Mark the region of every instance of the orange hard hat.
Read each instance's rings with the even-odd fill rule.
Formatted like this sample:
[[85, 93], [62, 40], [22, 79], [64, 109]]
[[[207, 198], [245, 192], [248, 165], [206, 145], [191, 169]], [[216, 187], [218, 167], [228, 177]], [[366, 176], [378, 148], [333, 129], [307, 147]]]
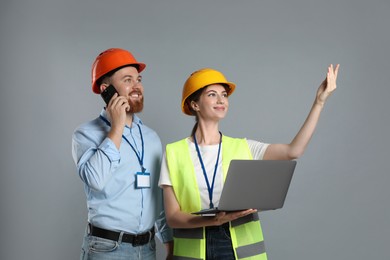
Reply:
[[100, 87], [96, 83], [97, 80], [103, 76], [111, 71], [124, 66], [129, 65], [136, 65], [138, 72], [144, 71], [143, 70], [147, 66], [143, 63], [138, 62], [130, 52], [126, 50], [118, 48], [111, 48], [104, 51], [97, 56], [92, 66], [92, 91], [97, 94], [100, 94]]
[[197, 71], [193, 72], [190, 76], [186, 81], [183, 88], [182, 95], [182, 99], [181, 106], [183, 113], [189, 115], [193, 115], [190, 110], [186, 102], [187, 98], [195, 92], [200, 89], [209, 85], [216, 84], [220, 84], [229, 86], [228, 96], [234, 92], [236, 86], [233, 82], [228, 82], [225, 77], [222, 73], [216, 70], [209, 68], [204, 68]]

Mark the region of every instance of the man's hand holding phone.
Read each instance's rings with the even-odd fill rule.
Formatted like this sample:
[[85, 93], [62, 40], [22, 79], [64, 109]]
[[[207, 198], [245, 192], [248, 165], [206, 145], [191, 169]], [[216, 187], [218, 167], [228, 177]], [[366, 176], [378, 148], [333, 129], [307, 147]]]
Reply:
[[109, 119], [111, 123], [111, 129], [109, 133], [108, 132], [108, 137], [114, 142], [118, 149], [119, 149], [121, 141], [124, 128], [126, 124], [127, 112], [130, 111], [130, 106], [126, 97], [120, 96], [114, 87], [111, 85], [105, 89], [101, 94], [103, 98], [107, 104], [106, 109]]

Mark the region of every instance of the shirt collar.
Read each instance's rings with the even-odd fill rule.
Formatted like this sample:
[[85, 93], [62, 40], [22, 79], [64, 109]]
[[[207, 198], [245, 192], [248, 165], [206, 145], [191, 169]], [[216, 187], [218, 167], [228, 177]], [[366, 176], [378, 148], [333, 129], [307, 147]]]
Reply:
[[[133, 123], [143, 125], [143, 123], [139, 117], [135, 114], [133, 114]], [[103, 108], [100, 114], [102, 116], [109, 121], [110, 121], [109, 119], [106, 111], [105, 108]], [[126, 127], [128, 127], [127, 124]]]

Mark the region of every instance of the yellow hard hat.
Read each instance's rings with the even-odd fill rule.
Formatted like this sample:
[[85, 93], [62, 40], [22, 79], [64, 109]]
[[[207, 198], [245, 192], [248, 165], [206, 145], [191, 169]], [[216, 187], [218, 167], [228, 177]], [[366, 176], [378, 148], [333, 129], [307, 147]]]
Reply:
[[186, 99], [195, 92], [200, 89], [209, 85], [216, 84], [223, 84], [229, 86], [228, 96], [234, 92], [236, 86], [233, 82], [228, 82], [225, 77], [222, 73], [216, 70], [209, 68], [204, 68], [197, 71], [193, 72], [190, 76], [186, 81], [183, 88], [182, 95], [182, 99], [181, 106], [183, 113], [189, 115], [193, 115], [190, 110], [186, 103]]

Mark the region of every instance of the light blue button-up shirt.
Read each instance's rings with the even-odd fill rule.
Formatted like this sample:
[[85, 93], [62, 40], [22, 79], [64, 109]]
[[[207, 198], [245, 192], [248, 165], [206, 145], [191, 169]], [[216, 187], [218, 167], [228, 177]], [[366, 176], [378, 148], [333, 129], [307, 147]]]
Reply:
[[[135, 152], [123, 137], [119, 151], [113, 142], [106, 136], [111, 127], [99, 117], [78, 127], [73, 134], [72, 147], [72, 155], [77, 167], [78, 174], [84, 183], [84, 189], [87, 197], [88, 215], [88, 221], [95, 226], [114, 231], [122, 231], [135, 234], [143, 233], [151, 229], [156, 222], [163, 242], [172, 240], [171, 230], [167, 227], [163, 211], [162, 192], [157, 185], [160, 171], [162, 152], [162, 147], [160, 139], [155, 131], [144, 125], [138, 117], [134, 115], [131, 127], [125, 126], [123, 134], [141, 156], [142, 150], [141, 134], [137, 125], [141, 128], [144, 143], [144, 155], [143, 164], [150, 176], [151, 188], [137, 189], [135, 185], [136, 173], [143, 171]], [[106, 111], [102, 109], [101, 116], [107, 119]]]

